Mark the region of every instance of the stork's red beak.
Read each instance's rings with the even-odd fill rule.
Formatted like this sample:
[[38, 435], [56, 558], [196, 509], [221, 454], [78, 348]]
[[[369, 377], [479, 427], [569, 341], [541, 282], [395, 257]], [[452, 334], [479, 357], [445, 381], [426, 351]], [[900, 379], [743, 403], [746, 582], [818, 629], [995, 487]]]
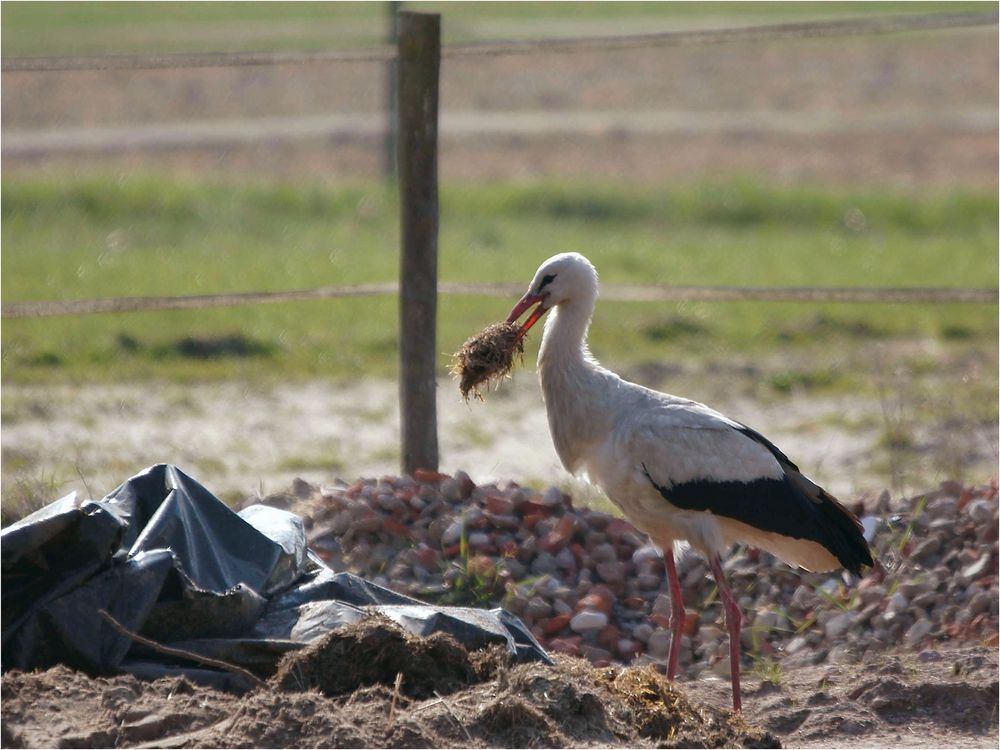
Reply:
[[521, 326], [518, 332], [518, 339], [522, 339], [528, 331], [544, 314], [548, 309], [545, 305], [545, 295], [535, 294], [526, 294], [515, 306], [512, 310], [507, 320], [507, 323], [514, 323], [528, 310], [534, 305], [538, 304]]

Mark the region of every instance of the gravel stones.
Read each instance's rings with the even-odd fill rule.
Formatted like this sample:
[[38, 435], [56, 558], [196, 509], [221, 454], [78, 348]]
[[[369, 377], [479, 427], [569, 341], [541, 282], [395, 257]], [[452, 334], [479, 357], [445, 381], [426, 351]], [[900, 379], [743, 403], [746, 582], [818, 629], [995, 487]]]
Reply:
[[767, 630], [786, 630], [789, 626], [787, 617], [779, 611], [773, 610], [766, 610], [758, 613], [754, 621], [755, 625]]
[[992, 555], [989, 551], [980, 555], [975, 562], [962, 569], [960, 577], [966, 581], [970, 582], [984, 575], [988, 570]]
[[826, 637], [833, 640], [840, 639], [847, 633], [856, 617], [855, 611], [848, 611], [836, 615], [827, 620], [824, 626], [824, 632]]
[[459, 518], [450, 523], [440, 536], [440, 543], [445, 546], [449, 546], [459, 542], [465, 530], [465, 524], [463, 519]]
[[652, 656], [662, 659], [668, 658], [672, 637], [670, 631], [663, 628], [657, 628], [650, 636], [647, 642], [648, 651]]
[[907, 646], [911, 648], [915, 648], [927, 637], [934, 627], [932, 622], [926, 618], [920, 618], [906, 631], [904, 639]]
[[530, 566], [531, 573], [535, 575], [545, 575], [553, 573], [557, 570], [557, 564], [554, 556], [547, 552], [543, 551], [538, 553], [535, 557]]
[[614, 606], [615, 598], [614, 594], [606, 587], [600, 586], [592, 586], [586, 595], [581, 597], [577, 606], [580, 609], [588, 608], [608, 614], [611, 614]]
[[468, 533], [467, 541], [469, 548], [473, 550], [485, 550], [493, 548], [492, 538], [490, 534], [482, 531]]
[[995, 607], [992, 601], [993, 598], [988, 591], [983, 590], [974, 593], [968, 603], [968, 611], [973, 615], [984, 613]]
[[941, 538], [936, 535], [929, 537], [914, 548], [910, 555], [913, 560], [922, 563], [928, 562], [934, 558], [940, 550], [942, 545]]
[[[477, 486], [467, 472], [450, 476], [426, 471], [415, 477], [385, 477], [316, 488], [297, 483], [296, 492], [312, 494], [302, 502], [312, 549], [337, 570], [349, 570], [418, 598], [482, 607], [503, 606], [519, 617], [545, 648], [584, 656], [597, 664], [635, 660], [665, 668], [671, 638], [667, 626], [671, 610], [661, 553], [627, 521], [604, 512], [579, 507], [557, 486], [538, 491], [509, 482]], [[791, 569], [764, 552], [738, 548], [725, 559], [729, 584], [744, 609], [748, 656], [767, 655], [789, 663], [850, 662], [873, 650], [928, 647], [941, 639], [995, 642], [997, 629], [997, 481], [968, 488], [949, 483], [916, 498], [891, 498], [885, 492], [861, 519], [873, 532], [873, 555], [883, 563], [860, 581], [844, 573], [813, 574]], [[705, 560], [691, 552], [676, 560], [687, 606], [680, 656], [688, 676], [711, 671], [728, 675], [728, 637], [719, 600]]]
[[663, 577], [657, 574], [645, 573], [640, 573], [636, 578], [637, 586], [640, 590], [645, 592], [658, 590], [663, 582]]
[[611, 584], [620, 584], [625, 580], [626, 570], [626, 566], [624, 562], [618, 561], [610, 561], [596, 564], [595, 568], [597, 573], [604, 582]]
[[546, 489], [539, 499], [539, 502], [544, 506], [552, 510], [558, 508], [564, 504], [564, 496], [561, 490], [557, 487], [552, 486]]
[[632, 562], [637, 567], [641, 567], [648, 563], [651, 568], [659, 568], [663, 566], [663, 559], [661, 553], [655, 546], [649, 545], [645, 545], [636, 549], [632, 556]]
[[652, 607], [652, 613], [657, 614], [670, 615], [672, 611], [672, 607], [669, 595], [665, 593], [657, 596], [654, 601]]
[[932, 517], [953, 517], [956, 513], [958, 509], [958, 497], [944, 496], [930, 500], [926, 507], [927, 514]]
[[789, 640], [785, 647], [784, 652], [789, 655], [793, 655], [805, 649], [810, 645], [807, 637], [799, 635]]
[[508, 516], [512, 515], [515, 510], [515, 503], [512, 498], [501, 495], [492, 494], [486, 497], [484, 503], [486, 511], [497, 515]]
[[458, 503], [462, 498], [462, 490], [461, 483], [455, 478], [447, 478], [441, 482], [440, 488], [441, 496], [450, 503]]
[[966, 510], [970, 518], [974, 523], [981, 524], [989, 524], [993, 521], [995, 512], [996, 502], [991, 503], [990, 501], [983, 499], [977, 499], [969, 503]]
[[548, 617], [552, 612], [552, 605], [545, 599], [539, 596], [535, 596], [529, 600], [524, 610], [524, 614], [533, 619], [540, 620]]
[[604, 613], [588, 609], [584, 609], [572, 617], [569, 624], [571, 629], [578, 633], [582, 633], [602, 630], [608, 623], [608, 616]]
[[902, 592], [897, 591], [889, 599], [885, 610], [890, 613], [897, 614], [905, 612], [909, 605], [909, 601]]
[[800, 611], [804, 611], [812, 607], [816, 601], [817, 597], [812, 589], [805, 585], [799, 585], [795, 590], [789, 603], [792, 608]]

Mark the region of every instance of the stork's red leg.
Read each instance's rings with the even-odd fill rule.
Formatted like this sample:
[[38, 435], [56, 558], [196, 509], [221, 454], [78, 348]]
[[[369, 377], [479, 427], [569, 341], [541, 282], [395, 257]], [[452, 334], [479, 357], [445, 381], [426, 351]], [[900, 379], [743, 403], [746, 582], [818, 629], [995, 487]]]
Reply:
[[712, 562], [712, 569], [723, 605], [725, 609], [727, 626], [730, 638], [731, 677], [733, 696], [733, 704], [735, 712], [741, 712], [742, 708], [740, 682], [740, 643], [742, 616], [738, 605], [734, 599], [727, 585], [719, 556], [717, 554]]
[[667, 677], [673, 682], [678, 668], [680, 644], [685, 620], [685, 611], [682, 598], [680, 583], [676, 568], [672, 549], [668, 547], [664, 552], [664, 557], [670, 594], [671, 610], [671, 642], [669, 654]]

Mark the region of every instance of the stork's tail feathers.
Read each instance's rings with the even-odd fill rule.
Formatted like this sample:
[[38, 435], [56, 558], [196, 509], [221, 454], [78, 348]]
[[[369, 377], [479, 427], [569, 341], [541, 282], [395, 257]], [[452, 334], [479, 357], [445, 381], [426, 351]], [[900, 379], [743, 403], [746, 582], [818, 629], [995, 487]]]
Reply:
[[873, 567], [874, 563], [869, 546], [863, 535], [863, 526], [855, 515], [841, 504], [837, 499], [796, 470], [786, 466], [786, 476], [789, 482], [810, 501], [822, 520], [819, 525], [824, 537], [821, 542], [839, 561], [847, 570], [856, 575], [861, 575], [863, 566]]
[[869, 547], [863, 535], [863, 528], [859, 520], [835, 498], [803, 474], [791, 460], [767, 438], [745, 425], [740, 424], [738, 429], [745, 435], [766, 447], [778, 461], [784, 472], [786, 481], [797, 495], [807, 501], [806, 505], [812, 508], [814, 516], [818, 516], [813, 538], [831, 552], [846, 569], [856, 575], [861, 575], [861, 567], [874, 565]]

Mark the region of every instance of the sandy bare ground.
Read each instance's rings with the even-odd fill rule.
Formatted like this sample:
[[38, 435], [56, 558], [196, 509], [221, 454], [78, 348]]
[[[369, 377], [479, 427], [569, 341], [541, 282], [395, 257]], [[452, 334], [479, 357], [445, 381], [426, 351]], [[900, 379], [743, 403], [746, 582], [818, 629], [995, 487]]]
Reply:
[[[844, 122], [826, 112], [785, 113], [733, 111], [692, 112], [680, 110], [582, 111], [566, 110], [503, 112], [456, 111], [442, 113], [439, 126], [442, 138], [572, 136], [631, 138], [646, 136], [690, 137], [701, 133], [738, 134], [744, 137], [859, 135], [876, 136], [888, 131], [900, 134], [926, 129], [973, 136], [994, 131], [997, 112], [986, 108], [932, 113], [879, 111], [860, 114]], [[112, 153], [139, 148], [175, 148], [296, 140], [306, 138], [361, 140], [384, 136], [387, 128], [384, 116], [374, 113], [335, 114], [228, 120], [200, 120], [124, 127], [54, 128], [39, 130], [6, 130], [2, 149], [7, 156], [39, 156], [55, 152], [96, 151]]]
[[[970, 647], [926, 652], [922, 655], [886, 653], [857, 665], [824, 665], [787, 669], [775, 683], [752, 678], [743, 705], [748, 718], [778, 736], [786, 747], [991, 747], [997, 744], [997, 657], [995, 649]], [[727, 684], [721, 681], [704, 680], [683, 686], [689, 697], [723, 707]]]
[[[53, 480], [52, 492], [61, 493], [74, 489], [97, 498], [145, 466], [162, 461], [182, 466], [221, 497], [250, 497], [284, 488], [295, 475], [321, 485], [338, 477], [377, 476], [399, 472], [399, 420], [396, 383], [373, 380], [342, 383], [321, 381], [273, 386], [252, 386], [230, 382], [211, 384], [131, 384], [41, 387], [17, 385], [5, 386], [2, 440], [5, 494], [17, 480]], [[575, 494], [585, 493], [562, 468], [552, 446], [540, 391], [535, 379], [527, 373], [490, 395], [488, 403], [462, 401], [453, 383], [444, 380], [439, 387], [439, 428], [443, 471], [465, 468], [478, 482], [514, 478], [523, 483], [572, 485]], [[817, 425], [855, 415], [857, 421], [880, 410], [875, 401], [854, 396], [819, 397], [793, 395], [774, 408], [739, 396], [714, 405], [763, 430], [832, 491], [849, 497], [865, 490], [878, 493], [889, 481], [873, 457], [878, 451], [878, 425], [857, 428], [829, 423], [817, 434]]]
[[[163, 678], [147, 684], [131, 676], [94, 679], [62, 666], [28, 674], [9, 672], [3, 676], [3, 746], [8, 747], [454, 747], [996, 747], [998, 690], [996, 648], [968, 647], [929, 652], [929, 657], [887, 654], [858, 665], [804, 667], [784, 672], [776, 682], [745, 680], [744, 719], [733, 718], [728, 709], [728, 684], [716, 679], [670, 685], [650, 668], [594, 668], [582, 660], [557, 655], [555, 666], [525, 665], [509, 667], [436, 639], [436, 645], [403, 652], [395, 661], [380, 654], [378, 673], [367, 667], [373, 657], [363, 639], [357, 643], [369, 660], [361, 660], [353, 649], [338, 648], [340, 665], [322, 643], [290, 657], [301, 668], [282, 667], [266, 686], [242, 696], [196, 686], [182, 678]], [[426, 653], [450, 652], [449, 660], [426, 663]], [[344, 691], [345, 676], [357, 675], [357, 689]], [[342, 643], [337, 630], [323, 642]], [[395, 691], [395, 674], [404, 676]]]

